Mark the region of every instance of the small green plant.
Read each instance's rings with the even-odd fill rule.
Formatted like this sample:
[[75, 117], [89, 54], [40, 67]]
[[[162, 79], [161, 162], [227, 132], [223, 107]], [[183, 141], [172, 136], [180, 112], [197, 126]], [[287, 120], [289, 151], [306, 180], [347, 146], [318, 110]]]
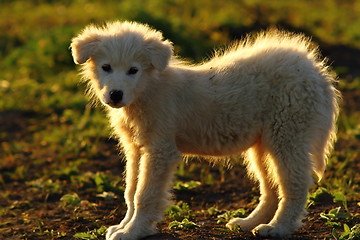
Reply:
[[27, 183], [26, 184], [31, 187], [35, 190], [44, 192], [49, 195], [54, 194], [58, 194], [62, 192], [63, 188], [63, 184], [58, 180], [53, 181], [52, 179], [39, 178], [39, 179], [34, 180]]
[[200, 186], [201, 184], [201, 182], [197, 181], [189, 181], [187, 182], [177, 181], [174, 186], [173, 189], [178, 190], [189, 190], [194, 189]]
[[92, 203], [87, 200], [81, 200], [78, 194], [74, 193], [72, 194], [66, 194], [60, 198], [60, 206], [64, 207], [62, 208], [74, 209], [74, 211], [76, 211], [80, 209], [85, 209], [97, 207], [95, 203]]
[[43, 233], [48, 236], [52, 238], [51, 239], [60, 238], [60, 239], [67, 236], [67, 233], [65, 232], [57, 232], [53, 230], [55, 229], [48, 230], [48, 229], [43, 232]]
[[118, 198], [117, 197], [113, 192], [104, 192], [96, 195], [97, 197], [102, 198], [107, 201], [112, 201]]
[[[204, 212], [211, 216], [217, 216], [217, 220], [218, 219], [217, 223], [226, 223], [235, 217], [245, 217], [245, 211], [244, 209], [240, 209], [233, 211], [226, 211], [220, 210], [215, 207], [211, 207]], [[240, 226], [238, 225], [236, 225], [231, 228], [233, 229], [223, 228], [214, 228], [217, 230], [223, 232], [240, 232], [241, 230]]]
[[193, 219], [195, 216], [190, 209], [187, 203], [180, 201], [179, 202], [175, 204], [170, 206], [166, 211], [166, 216], [170, 219], [175, 221], [170, 222], [168, 226], [169, 230], [181, 230], [194, 228], [199, 227], [198, 225], [188, 219]]
[[203, 182], [205, 184], [209, 185], [213, 185], [215, 181], [215, 180], [212, 173], [211, 173], [209, 168], [206, 168], [205, 167], [201, 168], [200, 176], [201, 180], [201, 182]]
[[211, 208], [207, 209], [207, 214], [209, 214], [211, 216], [218, 216], [222, 211], [217, 209], [216, 207], [209, 207]]
[[[9, 209], [6, 207], [0, 207], [0, 217], [5, 216], [7, 214]], [[0, 223], [0, 227], [2, 224], [3, 223]]]
[[97, 192], [99, 193], [108, 192], [112, 192], [120, 194], [121, 193], [124, 191], [123, 187], [119, 187], [121, 179], [113, 180], [112, 181], [112, 176], [106, 175], [106, 174], [102, 172], [98, 172], [94, 175], [93, 179], [95, 184], [97, 188]]
[[61, 179], [70, 179], [71, 176], [79, 174], [79, 168], [78, 170], [79, 165], [83, 162], [79, 161], [75, 161], [77, 162], [72, 162], [68, 164], [68, 165], [55, 170], [54, 171], [55, 174]]
[[245, 211], [246, 210], [242, 209], [243, 208], [233, 211], [227, 211], [224, 213], [220, 215], [218, 215], [218, 223], [225, 223], [229, 222], [232, 218], [236, 218], [237, 217], [241, 218], [246, 216]]
[[81, 203], [81, 200], [78, 194], [74, 193], [72, 194], [66, 194], [62, 196], [60, 200], [60, 204], [62, 207], [71, 208], [79, 207]]
[[184, 220], [185, 218], [189, 219], [193, 219], [195, 216], [190, 209], [187, 203], [180, 201], [174, 205], [172, 205], [166, 210], [166, 214], [168, 218], [173, 220], [180, 221]]
[[196, 228], [201, 227], [195, 223], [191, 221], [186, 218], [184, 218], [181, 222], [177, 221], [176, 220], [169, 223], [168, 228], [171, 230], [184, 230]]
[[215, 230], [226, 233], [240, 233], [242, 231], [239, 225], [236, 225], [231, 228], [233, 229], [225, 228], [214, 228]]
[[332, 209], [327, 213], [320, 213], [320, 218], [325, 220], [327, 221], [326, 224], [330, 226], [337, 227], [341, 227], [341, 221], [347, 219], [351, 218], [351, 214], [348, 213], [344, 211], [343, 212], [341, 207], [337, 207], [337, 208]]
[[346, 224], [343, 225], [344, 232], [341, 234], [337, 232], [335, 228], [333, 229], [332, 233], [333, 237], [337, 240], [356, 240], [360, 239], [360, 224], [357, 224], [350, 229], [350, 227]]
[[345, 195], [342, 191], [337, 191], [331, 195], [333, 195], [333, 201], [337, 203], [342, 203], [342, 204], [347, 212], [349, 211], [347, 201], [347, 199]]
[[308, 200], [307, 208], [309, 208], [323, 202], [328, 201], [332, 201], [333, 197], [332, 196], [326, 188], [320, 187], [316, 190], [316, 191], [310, 194], [309, 193]]
[[324, 187], [320, 187], [314, 192], [310, 194], [309, 193], [307, 208], [314, 206], [321, 203], [326, 202], [342, 203], [342, 204], [346, 211], [348, 211], [347, 197], [345, 195], [343, 191], [337, 190], [330, 191]]
[[74, 236], [73, 237], [77, 239], [92, 240], [103, 239], [103, 237], [105, 237], [106, 232], [107, 228], [104, 226], [102, 226], [98, 229], [91, 230], [87, 232], [82, 232], [74, 234]]

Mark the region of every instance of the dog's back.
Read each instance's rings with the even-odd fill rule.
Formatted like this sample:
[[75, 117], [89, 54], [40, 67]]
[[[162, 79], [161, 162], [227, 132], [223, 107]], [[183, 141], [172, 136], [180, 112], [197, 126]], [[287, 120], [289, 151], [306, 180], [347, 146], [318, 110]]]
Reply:
[[[260, 34], [256, 39], [249, 38], [243, 43], [239, 43], [225, 51], [218, 54], [208, 62], [194, 67], [185, 65], [177, 71], [187, 71], [187, 75], [176, 74], [180, 79], [174, 91], [186, 89], [187, 99], [193, 99], [184, 108], [179, 100], [178, 108], [181, 120], [177, 136], [178, 144], [186, 153], [206, 155], [223, 155], [239, 153], [254, 144], [267, 128], [274, 128], [269, 123], [278, 117], [281, 111], [292, 116], [299, 115], [298, 121], [303, 121], [304, 127], [314, 134], [310, 151], [313, 155], [314, 170], [320, 179], [324, 170], [326, 157], [330, 150], [335, 139], [336, 128], [335, 124], [338, 113], [339, 92], [334, 88], [335, 77], [328, 69], [316, 48], [312, 47], [308, 39], [302, 36], [275, 31]], [[174, 96], [183, 95], [175, 92]], [[184, 88], [177, 87], [183, 83]], [[171, 66], [167, 71], [172, 72]]]

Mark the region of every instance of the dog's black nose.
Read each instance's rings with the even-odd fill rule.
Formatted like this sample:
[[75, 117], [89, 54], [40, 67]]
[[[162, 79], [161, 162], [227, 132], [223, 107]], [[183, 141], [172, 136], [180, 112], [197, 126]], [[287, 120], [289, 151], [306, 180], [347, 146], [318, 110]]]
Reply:
[[118, 104], [120, 101], [121, 103], [121, 101], [123, 97], [123, 92], [120, 90], [113, 90], [108, 94], [110, 94], [110, 98], [113, 102], [114, 104]]

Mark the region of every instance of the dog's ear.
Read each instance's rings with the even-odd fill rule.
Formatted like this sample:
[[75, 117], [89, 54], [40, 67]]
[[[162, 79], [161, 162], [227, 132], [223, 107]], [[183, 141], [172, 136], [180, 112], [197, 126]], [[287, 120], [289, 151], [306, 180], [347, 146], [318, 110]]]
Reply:
[[167, 40], [163, 41], [159, 41], [159, 39], [150, 39], [146, 41], [146, 49], [149, 55], [151, 62], [152, 65], [157, 69], [161, 71], [165, 69], [167, 66], [173, 53], [173, 47], [171, 42]]
[[97, 49], [100, 42], [100, 38], [98, 35], [94, 34], [89, 34], [85, 32], [72, 39], [72, 42], [70, 46], [72, 53], [73, 58], [75, 63], [77, 64], [81, 64], [85, 63], [88, 59], [94, 55]]

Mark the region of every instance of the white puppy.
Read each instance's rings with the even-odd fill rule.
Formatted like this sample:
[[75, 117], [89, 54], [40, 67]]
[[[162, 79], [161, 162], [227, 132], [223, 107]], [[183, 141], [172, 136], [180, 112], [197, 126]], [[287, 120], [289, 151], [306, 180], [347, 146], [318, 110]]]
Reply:
[[259, 182], [261, 195], [259, 206], [246, 218], [234, 218], [226, 225], [230, 228], [238, 225], [244, 230], [252, 230], [256, 235], [282, 237], [290, 234], [300, 226], [309, 187], [312, 183], [312, 171], [321, 179], [325, 167], [326, 159], [335, 139], [335, 124], [338, 113], [339, 94], [333, 85], [334, 77], [328, 70], [316, 49], [310, 47], [310, 41], [302, 36], [278, 31], [265, 32], [238, 43], [203, 64], [193, 65], [182, 62], [173, 56], [173, 48], [171, 42], [164, 40], [162, 34], [146, 25], [130, 22], [114, 22], [101, 27], [89, 26], [72, 40], [71, 47], [74, 61], [82, 66], [81, 70], [84, 79], [89, 80], [89, 92], [100, 100], [107, 108], [112, 127], [121, 144], [126, 157], [126, 183], [125, 198], [128, 209], [121, 223], [108, 229], [106, 239], [117, 240], [138, 239], [156, 233], [156, 223], [161, 220], [168, 203], [173, 175], [182, 154], [219, 157], [246, 153], [246, 161], [250, 175]]

